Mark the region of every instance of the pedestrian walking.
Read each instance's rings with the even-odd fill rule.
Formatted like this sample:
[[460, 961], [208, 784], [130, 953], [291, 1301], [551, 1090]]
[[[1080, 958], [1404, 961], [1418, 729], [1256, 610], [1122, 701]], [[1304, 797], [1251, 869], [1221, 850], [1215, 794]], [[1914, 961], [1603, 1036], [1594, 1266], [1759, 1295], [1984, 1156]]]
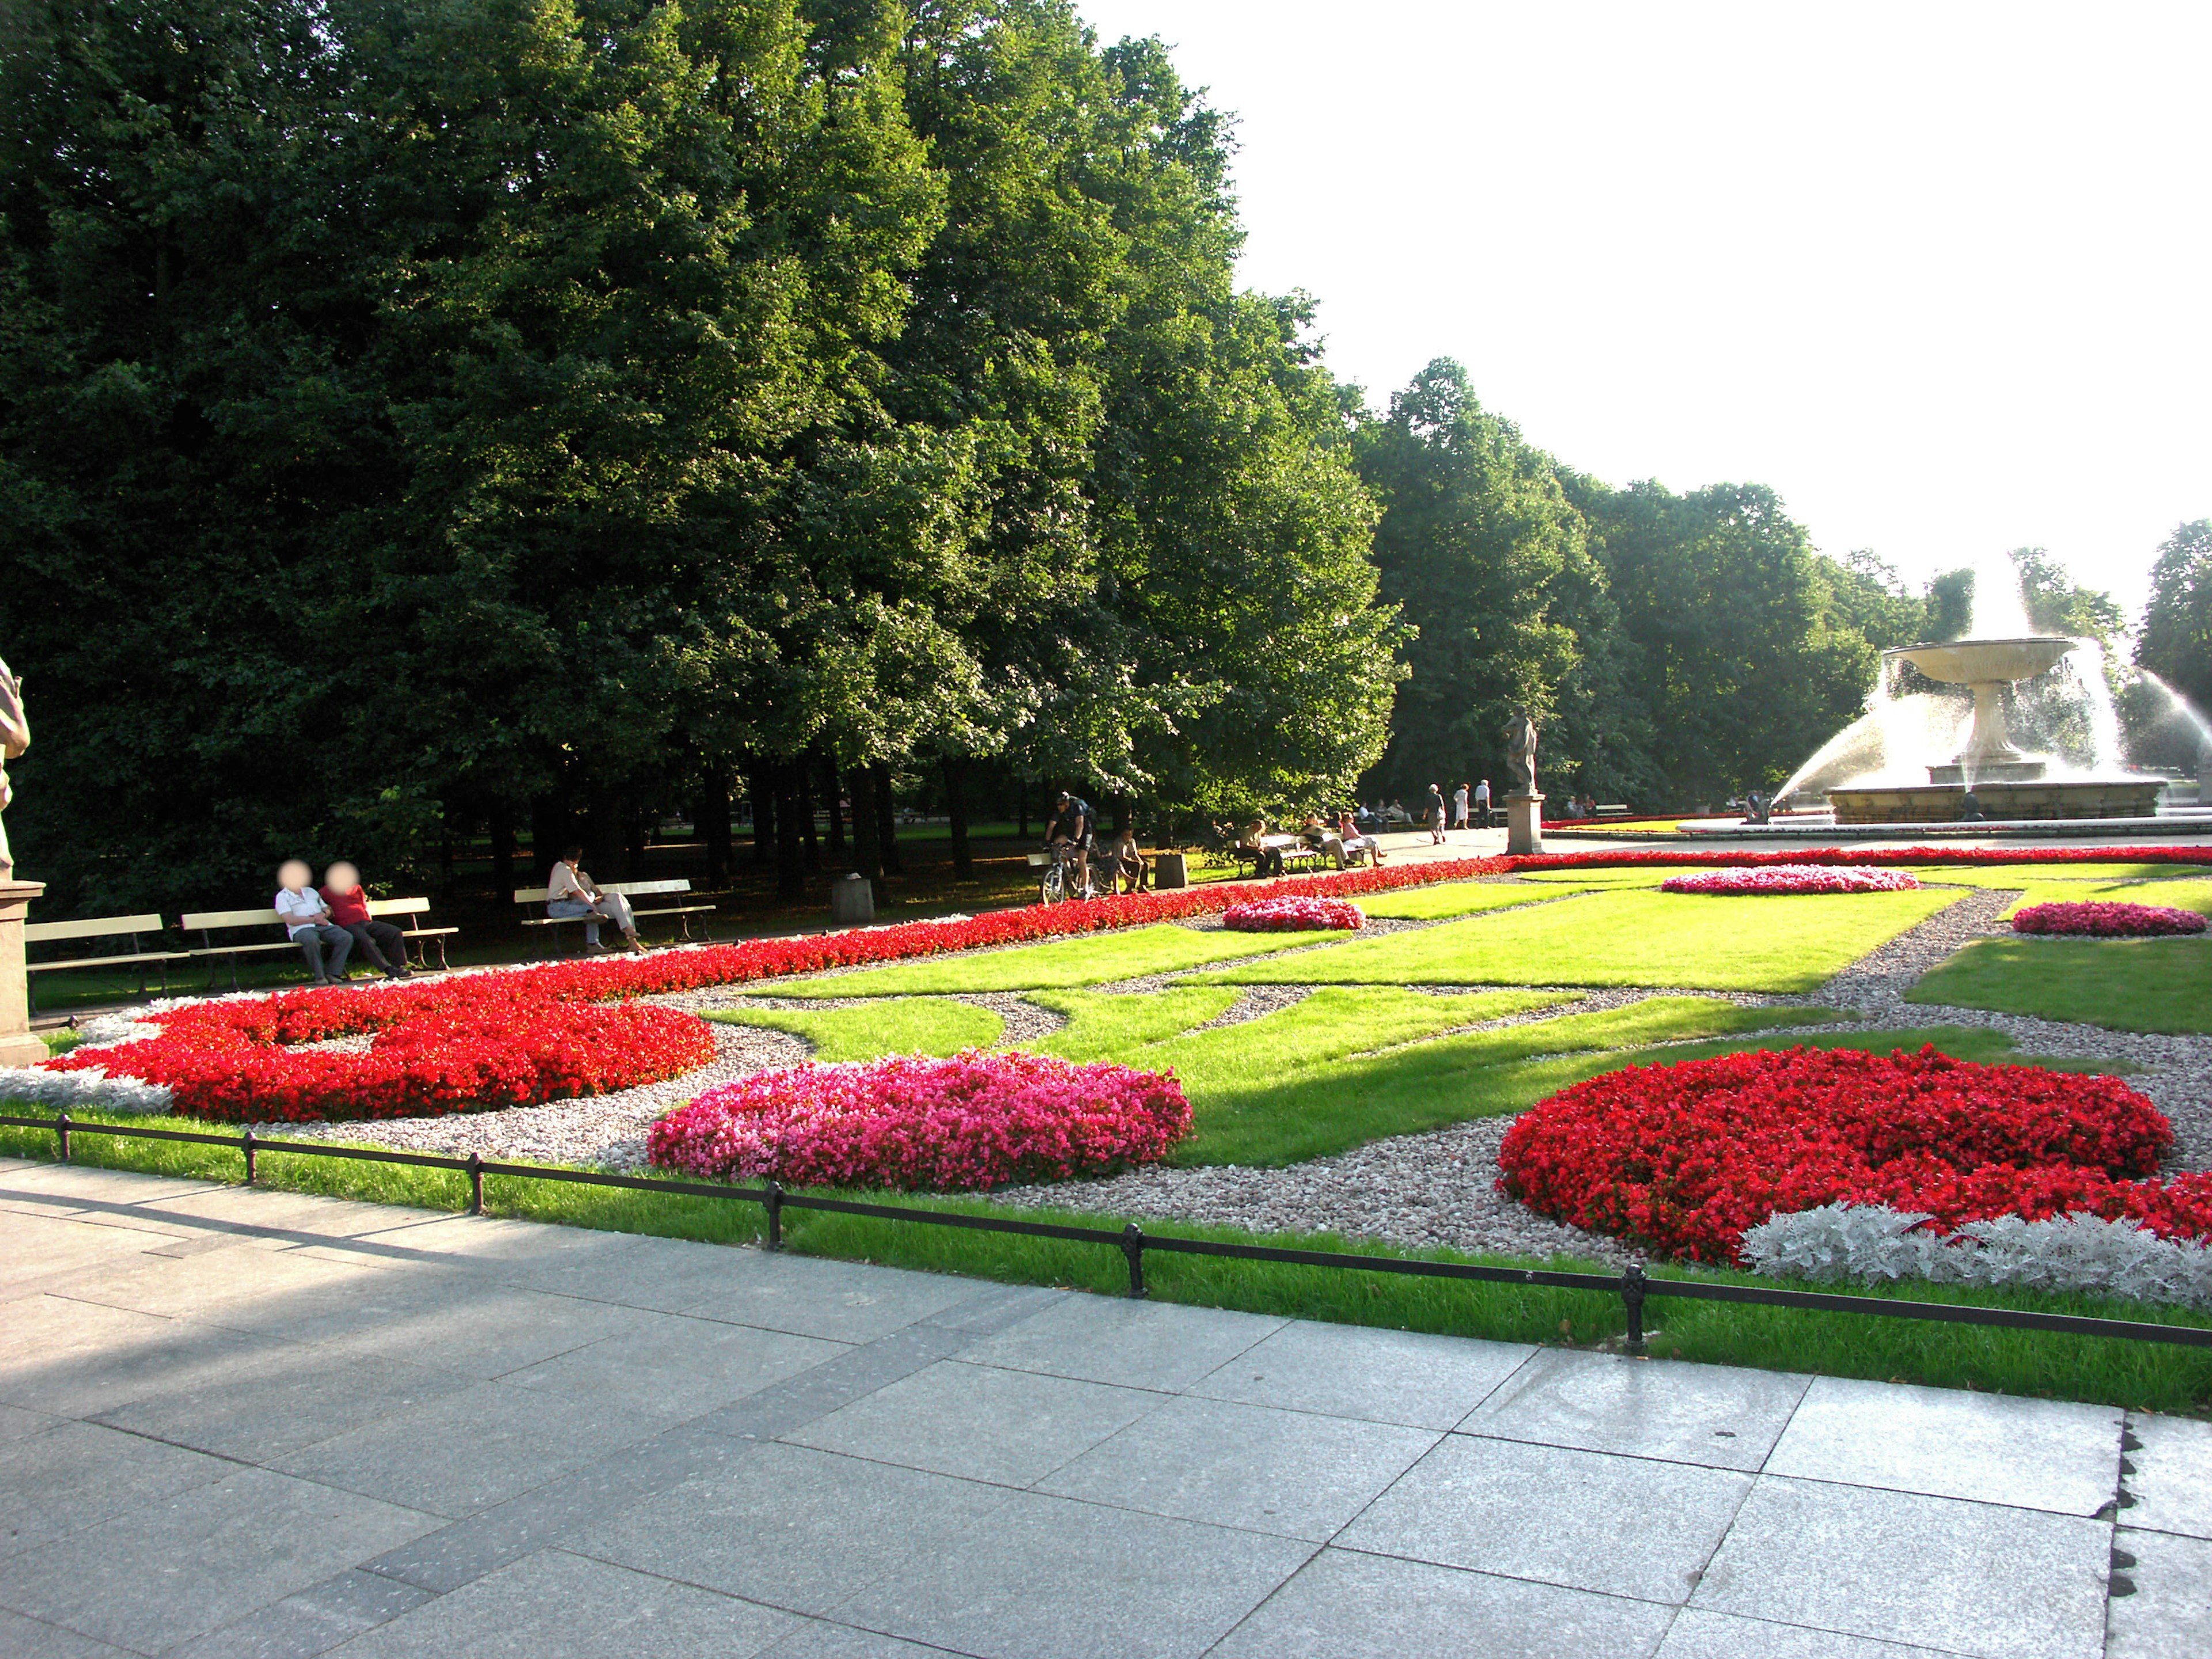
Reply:
[[1425, 807], [1425, 817], [1431, 834], [1432, 844], [1441, 844], [1444, 842], [1447, 808], [1446, 802], [1438, 785], [1432, 783], [1428, 787], [1428, 799]]
[[1486, 778], [1478, 781], [1473, 798], [1473, 808], [1477, 823], [1485, 830], [1492, 826], [1492, 794], [1490, 783]]
[[1470, 799], [1470, 787], [1463, 782], [1456, 787], [1452, 797], [1452, 813], [1451, 828], [1456, 830], [1468, 829]]

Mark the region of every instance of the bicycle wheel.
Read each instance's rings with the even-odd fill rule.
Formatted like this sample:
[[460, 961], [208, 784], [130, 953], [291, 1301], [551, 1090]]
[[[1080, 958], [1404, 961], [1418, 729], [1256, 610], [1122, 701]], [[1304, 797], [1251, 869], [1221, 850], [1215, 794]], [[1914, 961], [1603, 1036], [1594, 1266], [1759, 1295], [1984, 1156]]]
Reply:
[[1047, 869], [1041, 884], [1041, 902], [1047, 904], [1057, 903], [1066, 896], [1066, 883], [1063, 866], [1056, 864]]

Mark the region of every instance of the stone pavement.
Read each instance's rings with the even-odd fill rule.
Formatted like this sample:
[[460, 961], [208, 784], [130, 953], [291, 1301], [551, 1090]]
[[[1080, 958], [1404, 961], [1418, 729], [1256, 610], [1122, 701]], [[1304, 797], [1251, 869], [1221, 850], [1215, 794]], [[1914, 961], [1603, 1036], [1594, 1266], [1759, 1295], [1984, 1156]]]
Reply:
[[773, 1659], [1224, 1656], [1906, 1659], [1933, 1653], [2021, 1659], [2212, 1655], [2212, 1425], [2095, 1408], [1377, 1331], [1036, 1290], [759, 1252], [9, 1162], [0, 1174], [0, 1655], [400, 1656], [773, 1656]]

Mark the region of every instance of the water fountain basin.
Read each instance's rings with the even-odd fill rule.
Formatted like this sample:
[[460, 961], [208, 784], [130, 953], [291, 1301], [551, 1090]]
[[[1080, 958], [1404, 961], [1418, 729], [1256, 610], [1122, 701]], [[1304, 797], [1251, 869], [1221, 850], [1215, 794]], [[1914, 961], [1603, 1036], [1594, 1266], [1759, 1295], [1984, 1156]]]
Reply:
[[2036, 677], [2056, 666], [2075, 646], [2076, 641], [2062, 636], [2035, 636], [2021, 639], [1957, 641], [1917, 645], [1886, 651], [1883, 656], [1907, 660], [1929, 678], [1948, 684], [2002, 685]]

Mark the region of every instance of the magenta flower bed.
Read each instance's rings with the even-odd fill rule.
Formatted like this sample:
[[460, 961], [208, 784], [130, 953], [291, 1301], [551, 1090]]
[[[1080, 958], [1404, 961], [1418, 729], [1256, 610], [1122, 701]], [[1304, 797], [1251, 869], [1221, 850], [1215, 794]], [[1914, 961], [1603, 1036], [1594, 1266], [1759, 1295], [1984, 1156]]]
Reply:
[[1662, 891], [1711, 895], [1762, 895], [1846, 893], [1913, 890], [1922, 884], [1910, 872], [1864, 866], [1785, 864], [1752, 868], [1726, 868], [1672, 877], [1660, 883]]
[[660, 1167], [713, 1179], [773, 1178], [789, 1184], [975, 1191], [1018, 1182], [1103, 1174], [1159, 1158], [1190, 1132], [1191, 1109], [1175, 1076], [1103, 1063], [1083, 1065], [1026, 1053], [970, 1050], [948, 1060], [908, 1055], [870, 1062], [810, 1063], [764, 1072], [714, 1088], [652, 1124], [647, 1135], [648, 1159]]
[[1319, 897], [1293, 896], [1261, 899], [1233, 905], [1223, 913], [1223, 924], [1227, 930], [1255, 932], [1359, 929], [1364, 924], [1364, 913], [1350, 901]]
[[2011, 919], [2014, 931], [2023, 933], [2116, 938], [2166, 936], [2204, 933], [2207, 919], [2197, 912], [2175, 908], [2111, 902], [2057, 902], [2023, 907]]

